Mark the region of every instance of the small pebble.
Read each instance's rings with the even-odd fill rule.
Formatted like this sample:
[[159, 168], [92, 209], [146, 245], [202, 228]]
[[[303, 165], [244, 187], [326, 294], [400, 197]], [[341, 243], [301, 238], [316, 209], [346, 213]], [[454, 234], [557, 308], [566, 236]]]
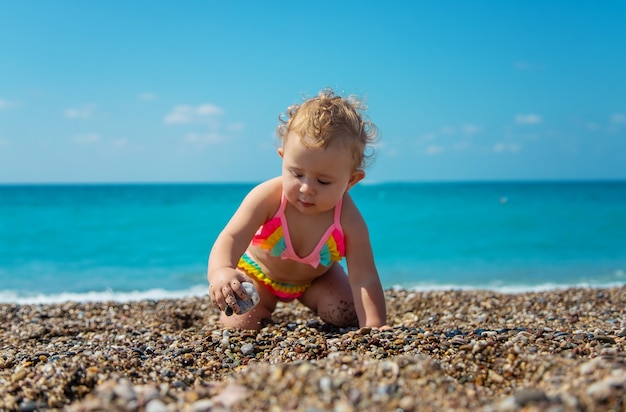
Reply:
[[248, 356], [254, 353], [254, 346], [252, 343], [248, 343], [241, 346], [241, 353], [246, 356]]
[[168, 409], [166, 405], [161, 401], [157, 399], [154, 399], [147, 403], [147, 404], [145, 408], [145, 412], [168, 412]]

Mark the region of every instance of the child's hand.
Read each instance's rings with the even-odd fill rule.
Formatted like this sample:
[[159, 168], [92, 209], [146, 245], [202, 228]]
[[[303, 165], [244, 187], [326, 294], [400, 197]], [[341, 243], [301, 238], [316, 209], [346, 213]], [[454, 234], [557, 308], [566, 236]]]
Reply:
[[241, 314], [241, 309], [237, 302], [237, 298], [243, 301], [248, 300], [248, 295], [242, 286], [242, 282], [249, 281], [246, 277], [239, 272], [233, 269], [223, 269], [218, 276], [214, 276], [211, 282], [209, 290], [212, 301], [223, 311], [229, 316], [234, 313]]

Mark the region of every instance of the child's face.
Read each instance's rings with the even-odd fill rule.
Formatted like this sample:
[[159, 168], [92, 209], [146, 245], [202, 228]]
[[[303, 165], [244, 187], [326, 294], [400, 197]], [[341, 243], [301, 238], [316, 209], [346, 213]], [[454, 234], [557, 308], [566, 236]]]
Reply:
[[291, 131], [286, 137], [283, 147], [279, 148], [279, 153], [283, 159], [282, 175], [284, 191], [288, 201], [303, 213], [310, 214], [320, 213], [333, 209], [347, 190], [364, 177], [364, 172], [353, 168], [354, 161], [348, 150], [340, 145], [331, 145], [325, 148], [308, 148], [302, 144], [300, 136]]

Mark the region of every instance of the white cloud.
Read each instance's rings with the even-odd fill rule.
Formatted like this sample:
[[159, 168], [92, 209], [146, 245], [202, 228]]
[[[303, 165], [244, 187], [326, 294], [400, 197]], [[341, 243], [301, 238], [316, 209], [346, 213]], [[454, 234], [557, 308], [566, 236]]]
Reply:
[[437, 132], [426, 132], [419, 135], [415, 141], [420, 148], [419, 152], [429, 155], [437, 155], [449, 149], [456, 151], [462, 151], [470, 149], [474, 136], [482, 132], [482, 128], [474, 124], [469, 123], [458, 126], [445, 125], [439, 128]]
[[20, 105], [19, 103], [15, 102], [7, 101], [9, 100], [0, 99], [0, 110], [8, 109], [13, 108], [19, 107]]
[[108, 153], [126, 149], [126, 148], [130, 147], [130, 142], [125, 138], [117, 138], [113, 139], [109, 138], [104, 138], [98, 133], [88, 133], [76, 135], [72, 139], [73, 143], [85, 147], [97, 148], [97, 150], [102, 150]]
[[493, 147], [493, 151], [497, 153], [502, 153], [506, 152], [515, 153], [519, 152], [521, 150], [521, 146], [519, 144], [515, 143], [497, 142]]
[[158, 97], [156, 94], [149, 92], [142, 92], [144, 93], [140, 93], [137, 97], [138, 100], [145, 101], [152, 101], [158, 99]]
[[205, 104], [201, 105], [196, 108], [196, 112], [200, 115], [204, 116], [205, 115], [219, 115], [223, 113], [222, 109], [214, 105], [208, 104]]
[[224, 140], [222, 136], [216, 133], [209, 133], [205, 134], [195, 133], [190, 133], [185, 136], [184, 142], [190, 144], [203, 145], [217, 143]]
[[[453, 135], [457, 134], [470, 136], [478, 133], [482, 130], [479, 126], [472, 124], [465, 124], [459, 127], [449, 126], [444, 126], [440, 128], [440, 133], [443, 135]], [[433, 138], [436, 135], [432, 132]]]
[[472, 124], [467, 124], [462, 126], [462, 132], [467, 135], [473, 135], [478, 133], [481, 131], [480, 127], [477, 126]]
[[170, 113], [165, 116], [164, 121], [167, 124], [183, 124], [211, 122], [214, 118], [216, 116], [223, 114], [223, 110], [219, 107], [208, 103], [197, 106], [183, 105], [175, 106]]
[[93, 117], [95, 107], [91, 103], [90, 105], [86, 105], [79, 107], [73, 108], [69, 108], [64, 111], [64, 117], [71, 119], [88, 119]]
[[436, 133], [432, 132], [426, 132], [428, 133], [423, 133], [423, 134], [419, 136], [418, 141], [422, 142], [426, 142], [435, 140], [438, 137]]
[[428, 155], [435, 155], [443, 152], [443, 147], [438, 145], [431, 145], [426, 148], [425, 153]]
[[85, 145], [89, 145], [97, 143], [101, 140], [100, 135], [97, 133], [86, 133], [88, 134], [83, 134], [75, 136], [73, 139], [74, 142], [78, 144]]
[[380, 153], [384, 153], [386, 156], [391, 157], [396, 157], [400, 155], [401, 153], [398, 149], [392, 148], [388, 149], [384, 149], [380, 150]]
[[232, 123], [234, 124], [229, 124], [227, 129], [230, 131], [235, 131], [233, 132], [240, 131], [241, 131], [245, 129], [245, 127], [244, 123]]
[[543, 120], [541, 116], [536, 114], [518, 114], [515, 118], [515, 122], [519, 124], [525, 124], [529, 125], [534, 124], [540, 124]]
[[611, 116], [611, 121], [612, 123], [621, 124], [626, 124], [626, 114], [620, 113], [616, 113]]

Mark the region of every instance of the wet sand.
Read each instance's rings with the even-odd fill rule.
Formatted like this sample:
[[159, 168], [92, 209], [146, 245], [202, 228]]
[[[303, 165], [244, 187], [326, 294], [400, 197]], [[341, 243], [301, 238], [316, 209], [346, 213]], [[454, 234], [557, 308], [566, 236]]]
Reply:
[[314, 411], [549, 411], [626, 411], [626, 286], [607, 289], [578, 288], [537, 293], [503, 294], [487, 291], [452, 291], [412, 292], [404, 290], [386, 290], [390, 330], [333, 328], [320, 322], [309, 310], [296, 303], [280, 304], [274, 316], [276, 323], [257, 332], [221, 329], [218, 321], [219, 313], [207, 297], [124, 303], [67, 303], [48, 305], [0, 304], [0, 410], [143, 411], [274, 411], [291, 410]]

